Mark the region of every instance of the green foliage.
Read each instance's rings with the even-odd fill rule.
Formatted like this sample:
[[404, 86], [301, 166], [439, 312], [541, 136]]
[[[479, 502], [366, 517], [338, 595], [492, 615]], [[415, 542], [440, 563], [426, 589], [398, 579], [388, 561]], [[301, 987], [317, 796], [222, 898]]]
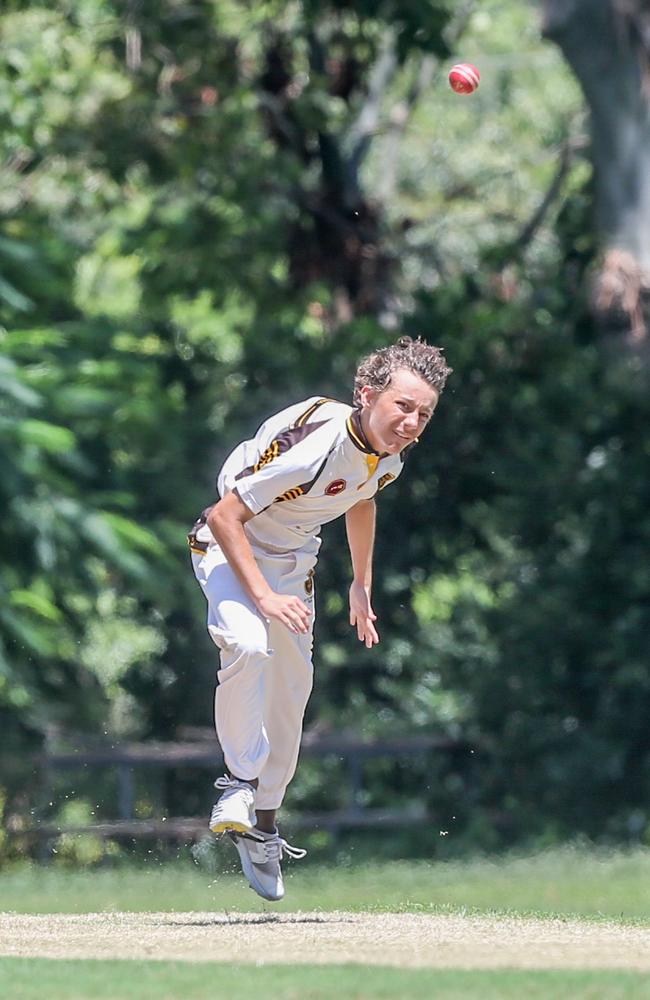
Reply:
[[[642, 839], [648, 836], [647, 638], [648, 408], [642, 357], [603, 345], [582, 291], [594, 249], [589, 165], [580, 153], [583, 125], [579, 91], [523, 3], [489, 0], [464, 13], [443, 0], [424, 3], [141, 3], [128, 9], [110, 0], [83, 0], [50, 8], [36, 2], [8, 4], [1, 18], [0, 87], [0, 496], [0, 723], [18, 762], [54, 722], [115, 735], [169, 736], [179, 723], [210, 724], [215, 651], [202, 629], [202, 599], [189, 572], [183, 532], [213, 495], [214, 473], [231, 446], [272, 410], [316, 391], [347, 399], [357, 357], [402, 329], [443, 343], [455, 372], [427, 437], [409, 458], [407, 474], [381, 496], [375, 601], [383, 643], [371, 653], [358, 648], [345, 620], [348, 561], [341, 525], [328, 530], [318, 582], [317, 682], [308, 720], [374, 734], [423, 729], [466, 741], [474, 753], [369, 772], [368, 800], [377, 806], [393, 784], [486, 846], [529, 836], [541, 841], [576, 831]], [[447, 89], [445, 58], [452, 52], [482, 66], [482, 87], [470, 100]], [[295, 801], [321, 808], [326, 794], [309, 771], [295, 785]], [[556, 174], [561, 149], [568, 159], [555, 202], [529, 227]], [[27, 779], [14, 761], [9, 771], [13, 790]]]

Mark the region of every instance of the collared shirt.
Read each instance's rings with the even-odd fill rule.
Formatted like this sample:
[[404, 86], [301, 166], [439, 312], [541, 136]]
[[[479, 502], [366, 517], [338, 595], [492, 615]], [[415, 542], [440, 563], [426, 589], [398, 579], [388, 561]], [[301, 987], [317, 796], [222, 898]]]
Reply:
[[252, 546], [265, 552], [276, 553], [306, 548], [318, 552], [320, 527], [343, 514], [361, 500], [368, 500], [400, 475], [403, 465], [403, 455], [381, 455], [372, 449], [362, 431], [359, 412], [348, 405], [331, 399], [313, 397], [289, 407], [266, 419], [252, 439], [240, 443], [228, 457], [219, 474], [217, 484], [221, 498], [234, 489], [255, 516], [245, 524], [245, 529]]

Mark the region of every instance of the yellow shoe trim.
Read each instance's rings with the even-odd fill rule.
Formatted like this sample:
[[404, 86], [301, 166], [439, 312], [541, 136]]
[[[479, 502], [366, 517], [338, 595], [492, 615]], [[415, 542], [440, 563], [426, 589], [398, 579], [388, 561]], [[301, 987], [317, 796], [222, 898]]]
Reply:
[[240, 833], [251, 833], [254, 827], [245, 825], [241, 823], [229, 821], [222, 821], [210, 826], [209, 829], [214, 833], [222, 833], [231, 830]]

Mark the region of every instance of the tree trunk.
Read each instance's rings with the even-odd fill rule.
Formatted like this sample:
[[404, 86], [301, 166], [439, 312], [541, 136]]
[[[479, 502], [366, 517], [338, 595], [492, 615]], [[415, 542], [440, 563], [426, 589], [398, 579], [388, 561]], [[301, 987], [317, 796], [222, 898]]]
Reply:
[[647, 76], [648, 41], [647, 28], [648, 15], [643, 0], [544, 0], [544, 34], [557, 43], [581, 84], [591, 113], [592, 154], [594, 167], [596, 224], [604, 254], [604, 263], [598, 288], [598, 304], [603, 308], [619, 307], [631, 320], [634, 334], [638, 337], [644, 327], [640, 299], [650, 286], [650, 107]]
[[597, 197], [597, 223], [608, 247], [624, 250], [632, 254], [642, 267], [650, 273], [650, 106], [642, 81], [640, 55], [635, 45], [629, 19], [616, 11], [613, 0], [547, 0], [545, 34], [557, 42], [580, 82], [591, 111], [593, 151]]

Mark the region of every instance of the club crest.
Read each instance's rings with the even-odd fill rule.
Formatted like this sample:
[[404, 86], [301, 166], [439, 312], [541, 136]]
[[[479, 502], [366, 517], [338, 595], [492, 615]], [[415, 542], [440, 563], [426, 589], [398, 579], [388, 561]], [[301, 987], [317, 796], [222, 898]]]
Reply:
[[325, 490], [325, 494], [329, 496], [335, 496], [341, 493], [345, 489], [347, 484], [344, 479], [338, 479], [333, 481], [327, 486]]

